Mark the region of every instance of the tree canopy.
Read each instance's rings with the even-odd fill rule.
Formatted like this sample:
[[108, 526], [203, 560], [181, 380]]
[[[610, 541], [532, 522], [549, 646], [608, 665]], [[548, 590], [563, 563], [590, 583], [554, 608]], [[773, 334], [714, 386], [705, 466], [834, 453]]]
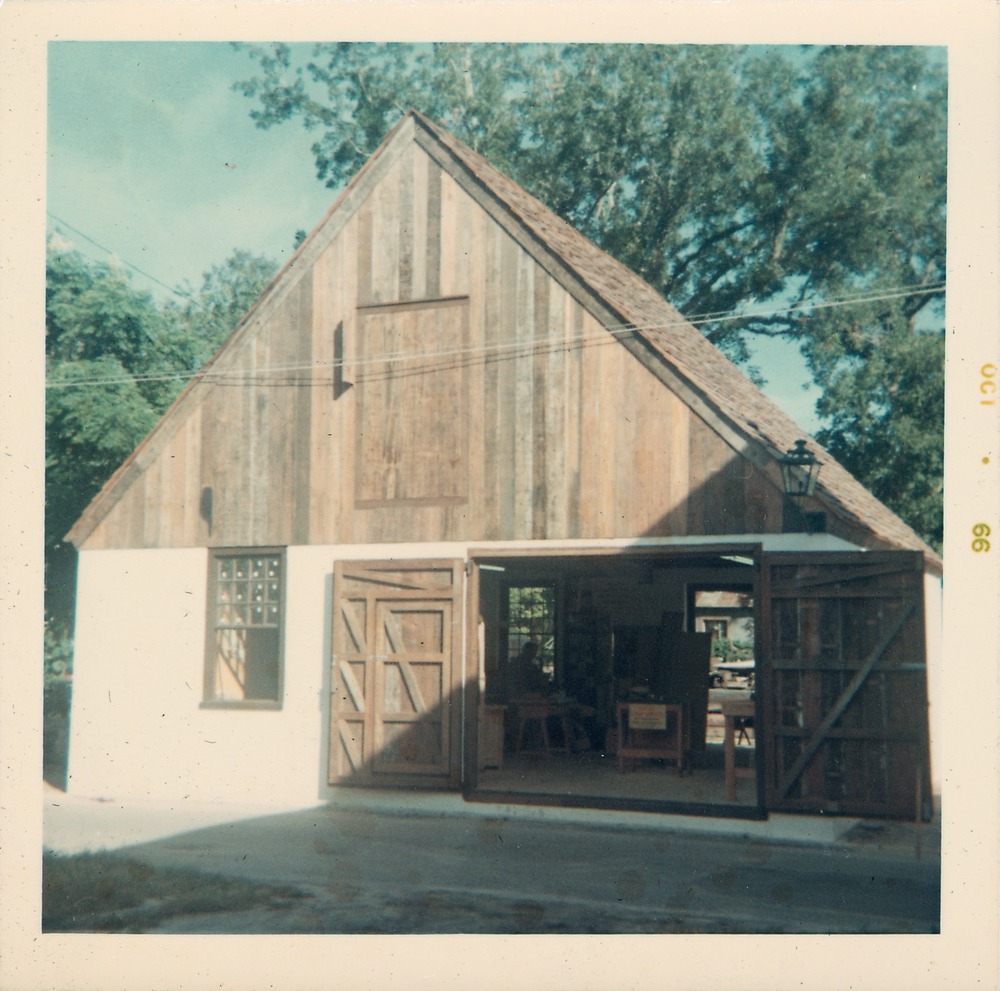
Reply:
[[743, 48], [728, 46], [412, 44], [337, 44], [316, 44], [308, 59], [288, 45], [246, 46], [257, 73], [235, 87], [254, 102], [251, 117], [264, 129], [295, 120], [318, 134], [313, 149], [317, 178], [336, 189], [356, 172], [408, 107], [434, 118], [660, 291], [716, 345], [756, 377], [749, 346], [756, 335], [779, 336], [797, 342], [823, 395], [817, 407], [826, 424], [817, 438], [866, 485], [932, 544], [940, 548], [943, 423], [943, 314], [945, 265], [946, 75], [939, 51], [903, 47]]
[[211, 356], [263, 290], [277, 268], [272, 261], [238, 251], [205, 275], [200, 291], [190, 293], [183, 305], [160, 304], [149, 294], [135, 289], [121, 268], [88, 261], [78, 253], [57, 244], [49, 244], [46, 269], [46, 471], [45, 488], [46, 613], [53, 643], [69, 633], [75, 588], [73, 551], [62, 543], [66, 533], [104, 483], [147, 434], [193, 374]]

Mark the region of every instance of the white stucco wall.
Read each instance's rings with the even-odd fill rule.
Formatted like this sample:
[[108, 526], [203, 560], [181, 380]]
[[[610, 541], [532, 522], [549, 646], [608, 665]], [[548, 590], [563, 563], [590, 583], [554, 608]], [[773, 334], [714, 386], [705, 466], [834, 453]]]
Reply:
[[287, 625], [284, 696], [281, 710], [202, 708], [207, 588], [207, 551], [191, 550], [92, 551], [80, 553], [74, 689], [70, 747], [69, 790], [77, 794], [106, 797], [309, 804], [320, 799], [320, 741], [324, 728], [322, 686], [328, 636], [328, 584], [323, 575], [332, 572], [329, 553], [320, 564], [314, 555], [301, 567], [295, 548], [288, 552], [286, 583]]

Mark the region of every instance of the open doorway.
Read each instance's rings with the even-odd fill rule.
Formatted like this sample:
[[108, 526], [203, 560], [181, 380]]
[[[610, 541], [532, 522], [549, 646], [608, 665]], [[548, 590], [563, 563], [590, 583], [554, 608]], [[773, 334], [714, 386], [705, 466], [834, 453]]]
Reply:
[[[670, 551], [476, 558], [479, 574], [481, 725], [491, 725], [489, 746], [481, 733], [477, 791], [545, 802], [752, 815], [759, 805], [756, 781], [740, 781], [737, 795], [727, 796], [718, 691], [712, 685], [713, 671], [730, 659], [731, 632], [753, 638], [753, 558], [718, 551]], [[744, 739], [753, 739], [751, 718], [745, 724]], [[732, 604], [718, 592], [737, 594]], [[677, 742], [678, 718], [684, 739]]]
[[753, 690], [755, 677], [755, 637], [753, 585], [728, 584], [724, 587], [693, 585], [688, 588], [687, 627], [710, 636], [710, 682], [712, 687]]
[[550, 692], [557, 689], [557, 582], [535, 582], [527, 584], [507, 583], [501, 603], [501, 649], [504, 655], [504, 668], [509, 696], [518, 696], [530, 692]]
[[[731, 797], [737, 790], [739, 778], [755, 777], [757, 740], [755, 722], [756, 640], [753, 584], [733, 583], [690, 584], [687, 589], [686, 625], [709, 639], [709, 686], [705, 727], [705, 753], [717, 757], [721, 747], [724, 771], [727, 765], [726, 746], [732, 750], [728, 760], [727, 792]], [[727, 745], [727, 718], [730, 737]]]

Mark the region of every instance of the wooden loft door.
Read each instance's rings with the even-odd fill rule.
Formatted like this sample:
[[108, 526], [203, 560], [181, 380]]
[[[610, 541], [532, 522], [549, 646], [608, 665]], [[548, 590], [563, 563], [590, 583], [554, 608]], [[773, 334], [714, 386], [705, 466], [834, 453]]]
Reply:
[[334, 574], [333, 645], [331, 680], [329, 779], [330, 784], [372, 784], [458, 787], [460, 780], [460, 732], [462, 564], [456, 561], [399, 562], [337, 562]]
[[763, 554], [761, 591], [762, 649], [757, 672], [758, 712], [763, 721], [757, 738], [765, 761], [765, 795], [768, 809], [911, 818], [931, 812], [922, 556], [908, 552], [869, 552], [853, 554]]

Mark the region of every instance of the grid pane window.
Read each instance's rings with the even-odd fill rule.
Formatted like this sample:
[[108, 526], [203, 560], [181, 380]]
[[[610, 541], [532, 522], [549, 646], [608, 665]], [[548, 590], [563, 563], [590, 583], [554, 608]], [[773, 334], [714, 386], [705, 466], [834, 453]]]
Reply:
[[280, 631], [282, 586], [282, 555], [269, 553], [220, 555], [214, 557], [211, 587], [212, 637], [206, 681], [206, 702], [279, 701], [281, 685]]
[[512, 697], [552, 689], [556, 679], [556, 590], [554, 585], [536, 585], [532, 586], [510, 586], [507, 591], [506, 611], [507, 621], [505, 633], [508, 664], [508, 690]]

